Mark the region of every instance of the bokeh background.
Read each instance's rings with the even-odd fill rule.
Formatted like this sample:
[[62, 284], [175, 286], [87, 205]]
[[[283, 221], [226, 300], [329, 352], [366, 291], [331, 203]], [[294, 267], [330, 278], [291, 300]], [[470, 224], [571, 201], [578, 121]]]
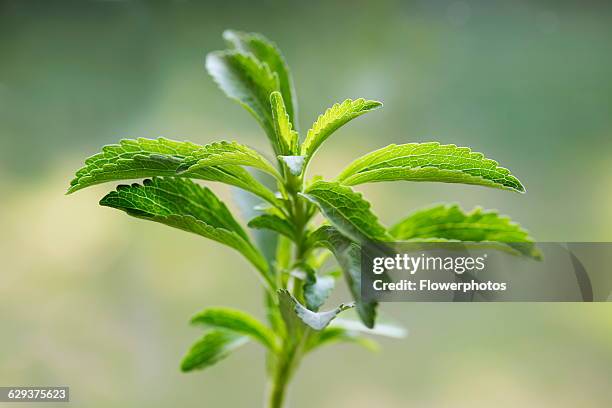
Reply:
[[[390, 224], [417, 207], [444, 200], [497, 209], [526, 225], [540, 241], [611, 241], [612, 229], [612, 5], [603, 1], [353, 1], [292, 2], [172, 1], [0, 1], [0, 385], [70, 385], [74, 407], [258, 407], [264, 397], [263, 351], [253, 344], [208, 371], [186, 375], [178, 371], [180, 357], [201, 332], [187, 325], [190, 315], [209, 304], [240, 307], [262, 316], [258, 283], [246, 262], [228, 248], [163, 226], [136, 220], [96, 203], [113, 185], [102, 185], [68, 196], [63, 195], [74, 171], [103, 145], [128, 137], [164, 137], [201, 143], [232, 138], [265, 150], [265, 136], [248, 114], [223, 96], [203, 69], [204, 53], [223, 47], [221, 32], [227, 28], [262, 32], [279, 44], [292, 67], [299, 97], [301, 129], [305, 131], [319, 113], [336, 101], [363, 96], [384, 101], [385, 108], [356, 120], [327, 141], [311, 172], [332, 176], [357, 156], [385, 144], [435, 140], [469, 146], [501, 162], [523, 181], [529, 193], [522, 195], [470, 186], [380, 183], [361, 187], [384, 222]], [[608, 304], [384, 304], [383, 312], [406, 325], [411, 333], [405, 340], [383, 340], [383, 349], [375, 355], [352, 345], [324, 348], [306, 360], [291, 389], [291, 407], [545, 407], [612, 407], [612, 310]], [[230, 189], [216, 184], [214, 189], [229, 200]]]

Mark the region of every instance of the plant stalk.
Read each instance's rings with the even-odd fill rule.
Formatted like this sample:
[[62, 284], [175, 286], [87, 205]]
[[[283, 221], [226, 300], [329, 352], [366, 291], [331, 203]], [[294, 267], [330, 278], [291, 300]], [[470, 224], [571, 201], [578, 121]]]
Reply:
[[[283, 408], [286, 397], [287, 389], [293, 373], [300, 360], [307, 335], [305, 333], [299, 338], [284, 338], [282, 349], [280, 353], [269, 356], [271, 363], [269, 372], [268, 388], [265, 408]], [[290, 174], [284, 167], [283, 172], [285, 179], [285, 188], [288, 194], [290, 205], [287, 209], [294, 225], [296, 234], [295, 241], [294, 265], [298, 265], [304, 261], [305, 251], [304, 247], [306, 231], [306, 226], [308, 222], [308, 210], [303, 200], [299, 197], [298, 192], [302, 190], [303, 184], [302, 177], [296, 177]], [[293, 289], [294, 295], [303, 288], [297, 287]]]
[[293, 362], [293, 353], [282, 356], [274, 368], [268, 385], [268, 391], [266, 408], [283, 408], [287, 389], [290, 379]]

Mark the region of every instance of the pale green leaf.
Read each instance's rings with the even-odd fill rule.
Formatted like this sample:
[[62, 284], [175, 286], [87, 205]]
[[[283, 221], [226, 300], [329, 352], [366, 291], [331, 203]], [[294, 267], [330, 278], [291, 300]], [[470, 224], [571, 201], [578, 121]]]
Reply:
[[280, 147], [281, 154], [286, 155], [293, 155], [298, 153], [298, 149], [299, 137], [297, 132], [293, 129], [291, 121], [286, 109], [281, 92], [273, 92], [270, 96], [270, 101], [275, 131], [277, 142]]
[[279, 155], [278, 157], [286, 166], [289, 170], [292, 175], [296, 176], [300, 176], [303, 170], [305, 162], [305, 156], [285, 156]]
[[248, 342], [248, 337], [221, 330], [216, 330], [208, 333], [202, 337], [199, 341], [195, 343], [184, 357], [181, 364], [181, 371], [187, 372], [198, 369], [203, 369], [212, 365], [225, 358], [235, 350]]
[[[184, 162], [185, 158], [203, 147], [189, 142], [179, 142], [163, 138], [155, 139], [140, 138], [135, 140], [126, 139], [117, 144], [105, 146], [101, 152], [85, 160], [85, 166], [78, 170], [75, 177], [71, 183], [68, 193], [72, 193], [86, 187], [112, 181], [120, 181], [158, 176], [175, 176], [178, 169]], [[243, 168], [233, 165], [224, 165], [204, 168], [181, 173], [181, 177], [220, 182], [241, 188], [258, 196], [273, 204], [278, 205], [277, 200], [273, 193], [262, 185]]]
[[334, 277], [327, 275], [319, 275], [314, 272], [307, 274], [303, 288], [304, 294], [304, 298], [307, 308], [316, 312], [321, 307], [330, 295], [335, 286], [335, 281]]
[[277, 74], [279, 81], [279, 88], [285, 102], [287, 112], [296, 130], [297, 128], [297, 101], [292, 78], [287, 64], [278, 47], [269, 40], [260, 34], [256, 33], [248, 33], [231, 30], [228, 30], [223, 33], [223, 38], [239, 51], [245, 53], [251, 53], [261, 62], [267, 64], [271, 71]]
[[379, 350], [379, 346], [377, 342], [362, 335], [358, 332], [330, 325], [330, 326], [310, 337], [306, 350], [308, 352], [325, 345], [330, 345], [341, 342], [355, 343], [365, 348], [370, 351], [375, 352]]
[[225, 329], [235, 333], [248, 336], [259, 342], [268, 348], [274, 351], [278, 349], [277, 341], [274, 332], [248, 313], [235, 309], [219, 307], [205, 309], [192, 317], [191, 324], [197, 324], [220, 329]]
[[270, 70], [269, 66], [256, 59], [252, 54], [246, 54], [236, 51], [219, 51], [208, 54], [206, 60], [206, 68], [220, 88], [228, 97], [237, 101], [250, 112], [263, 128], [277, 155], [282, 153], [277, 143], [270, 103], [270, 93], [280, 90], [278, 76]]
[[377, 109], [383, 105], [379, 102], [360, 98], [356, 100], [348, 99], [338, 105], [338, 103], [327, 109], [324, 114], [320, 115], [309, 131], [301, 147], [301, 154], [310, 158], [323, 142], [334, 132], [339, 128], [351, 120], [365, 113]]
[[282, 179], [275, 167], [265, 158], [259, 153], [250, 147], [234, 142], [221, 141], [208, 144], [193, 152], [184, 159], [183, 164], [179, 167], [178, 172], [191, 172], [196, 170], [213, 166], [224, 165], [232, 165], [247, 166], [259, 169], [272, 175], [278, 179]]
[[374, 327], [376, 315], [377, 302], [372, 300], [364, 300], [361, 295], [361, 249], [359, 245], [353, 242], [339, 232], [334, 227], [328, 226], [323, 226], [314, 232], [308, 239], [310, 247], [324, 247], [331, 251], [341, 268], [350, 291], [356, 303], [356, 309], [360, 318], [367, 327]]
[[[272, 207], [258, 197], [241, 189], [236, 188], [232, 190], [232, 200], [236, 203], [242, 219], [248, 220], [267, 212], [276, 207]], [[278, 235], [274, 232], [267, 230], [253, 230], [250, 235], [253, 237], [253, 242], [260, 250], [271, 267], [274, 265]], [[272, 178], [268, 177], [263, 173], [255, 169], [247, 169], [251, 175], [259, 181], [264, 186], [269, 189], [276, 189], [276, 182]], [[277, 200], [281, 206], [280, 200]]]
[[304, 333], [308, 333], [309, 329], [299, 317], [295, 311], [295, 306], [296, 302], [291, 294], [286, 289], [281, 289], [277, 291], [278, 297], [278, 306], [285, 325], [289, 341], [293, 341], [302, 337]]
[[411, 240], [438, 239], [479, 242], [488, 241], [505, 243], [521, 253], [530, 257], [539, 258], [540, 254], [528, 232], [508, 217], [501, 215], [495, 211], [486, 211], [478, 207], [467, 213], [456, 204], [446, 205], [442, 204], [416, 211], [392, 227], [389, 232], [396, 240]]
[[410, 181], [424, 181], [471, 184], [522, 192], [526, 191], [520, 181], [505, 168], [499, 167], [496, 161], [485, 158], [482, 153], [472, 152], [469, 148], [452, 145], [442, 145], [436, 142], [429, 143], [413, 143], [401, 145], [390, 145], [366, 155], [354, 161], [338, 176], [337, 181], [345, 185], [355, 185], [370, 182], [393, 181], [401, 180]]
[[348, 313], [340, 318], [335, 320], [330, 327], [342, 328], [351, 331], [375, 336], [379, 336], [397, 339], [405, 338], [408, 334], [408, 331], [401, 325], [389, 319], [385, 319], [384, 316], [379, 316], [374, 327], [370, 328], [366, 327], [361, 321], [355, 319]]
[[385, 227], [380, 224], [376, 216], [371, 212], [369, 203], [364, 199], [360, 193], [355, 192], [347, 186], [343, 186], [337, 183], [318, 181], [309, 186], [302, 195], [317, 206], [321, 212], [329, 221], [333, 225], [343, 234], [355, 241], [361, 243], [370, 240], [386, 240], [390, 238], [387, 233]]
[[277, 232], [291, 239], [295, 239], [295, 235], [293, 226], [287, 220], [276, 215], [270, 214], [262, 214], [249, 221], [248, 226], [255, 229], [266, 229]]
[[116, 191], [109, 193], [100, 201], [101, 205], [119, 209], [133, 216], [157, 222], [200, 235], [227, 245], [241, 252], [262, 274], [264, 279], [270, 284], [271, 279], [269, 275], [266, 261], [260, 253], [250, 242], [246, 234], [233, 217], [227, 208], [208, 188], [200, 186], [188, 179], [174, 178], [154, 178], [145, 180], [143, 184], [123, 185], [118, 186]]
[[288, 327], [291, 328], [290, 332], [304, 329], [303, 325], [315, 330], [323, 330], [337, 315], [343, 311], [355, 306], [352, 304], [341, 304], [336, 308], [332, 310], [323, 312], [314, 312], [308, 309], [301, 304], [286, 290], [278, 290], [281, 307], [281, 311]]

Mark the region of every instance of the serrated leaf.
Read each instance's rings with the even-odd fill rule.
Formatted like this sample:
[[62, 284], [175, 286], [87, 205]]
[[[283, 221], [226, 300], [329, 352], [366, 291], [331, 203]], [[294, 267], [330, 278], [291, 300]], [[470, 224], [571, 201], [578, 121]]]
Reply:
[[[178, 168], [183, 164], [185, 158], [203, 147], [190, 142], [181, 142], [163, 138], [155, 139], [140, 138], [135, 140], [127, 139], [121, 140], [119, 144], [104, 146], [101, 152], [87, 159], [84, 166], [76, 172], [76, 177], [72, 180], [68, 193], [72, 193], [80, 189], [106, 182], [139, 179], [157, 176], [175, 176]], [[181, 173], [181, 177], [220, 182], [241, 188], [258, 196], [273, 204], [278, 205], [277, 200], [273, 193], [262, 185], [243, 168], [233, 165], [224, 165], [204, 168]]]
[[329, 226], [324, 226], [313, 232], [309, 239], [309, 245], [313, 247], [324, 247], [331, 251], [341, 268], [350, 291], [356, 304], [356, 309], [360, 318], [366, 326], [370, 328], [374, 327], [376, 316], [377, 301], [364, 300], [361, 295], [361, 251], [360, 246], [343, 235], [333, 227]]
[[248, 342], [248, 337], [225, 331], [216, 330], [208, 333], [202, 337], [199, 341], [195, 343], [184, 357], [181, 364], [181, 371], [186, 372], [202, 369], [210, 366], [225, 358], [235, 350]]
[[273, 92], [270, 96], [270, 101], [275, 131], [277, 142], [280, 147], [281, 154], [286, 155], [293, 155], [298, 153], [298, 149], [299, 137], [297, 132], [293, 129], [291, 121], [286, 109], [281, 92]]
[[279, 81], [277, 75], [271, 71], [268, 65], [263, 63], [250, 54], [244, 54], [237, 51], [216, 51], [208, 54], [206, 60], [206, 69], [221, 89], [228, 97], [237, 101], [260, 123], [272, 145], [276, 154], [281, 154], [280, 146], [276, 143], [276, 137], [270, 103], [270, 93], [279, 90]]
[[174, 178], [154, 178], [145, 180], [143, 184], [123, 185], [118, 186], [116, 191], [109, 193], [100, 201], [101, 205], [122, 210], [132, 216], [157, 222], [200, 235], [232, 247], [242, 253], [261, 273], [266, 282], [271, 282], [266, 261], [260, 253], [250, 242], [247, 235], [233, 217], [227, 208], [208, 188], [200, 186], [188, 179]]
[[206, 145], [190, 154], [184, 158], [183, 162], [177, 171], [179, 173], [188, 172], [213, 166], [224, 165], [230, 165], [247, 166], [259, 169], [271, 175], [280, 180], [281, 176], [273, 165], [259, 153], [250, 147], [234, 142], [221, 141]]
[[465, 212], [459, 205], [453, 204], [447, 205], [444, 204], [416, 211], [395, 225], [390, 229], [390, 233], [396, 240], [438, 239], [479, 242], [488, 241], [506, 243], [514, 249], [527, 256], [537, 258], [541, 256], [528, 232], [508, 217], [501, 215], [495, 211], [486, 211], [478, 207], [469, 212]]
[[320, 115], [308, 132], [306, 137], [301, 147], [301, 154], [310, 158], [324, 141], [334, 132], [339, 128], [351, 120], [363, 114], [381, 107], [382, 103], [375, 101], [360, 98], [356, 100], [348, 99], [338, 105], [338, 103], [327, 109], [324, 114]]
[[293, 176], [300, 176], [303, 170], [305, 162], [305, 156], [285, 156], [279, 155], [278, 157], [286, 166], [289, 170]]
[[387, 233], [385, 227], [380, 224], [376, 216], [371, 212], [369, 203], [364, 199], [360, 193], [355, 192], [347, 186], [343, 186], [337, 183], [318, 181], [309, 186], [302, 196], [315, 204], [329, 221], [333, 225], [343, 234], [355, 241], [360, 243], [372, 240], [386, 240], [390, 238]]
[[355, 306], [352, 304], [341, 304], [336, 308], [332, 310], [324, 312], [314, 312], [309, 310], [296, 300], [287, 290], [282, 289], [278, 291], [279, 297], [279, 301], [283, 318], [290, 329], [290, 333], [298, 331], [303, 331], [305, 326], [315, 330], [323, 330], [337, 315], [343, 311]]
[[485, 158], [482, 153], [472, 152], [469, 148], [452, 145], [442, 145], [436, 142], [428, 143], [413, 143], [401, 145], [390, 145], [366, 155], [354, 161], [338, 176], [337, 181], [345, 185], [355, 185], [370, 182], [395, 181], [401, 180], [410, 181], [423, 181], [472, 184], [520, 192], [525, 192], [524, 188], [518, 179], [511, 174], [509, 170], [499, 166], [496, 161]]
[[285, 102], [287, 112], [294, 127], [297, 131], [297, 101], [292, 78], [290, 72], [288, 65], [278, 47], [272, 42], [260, 34], [256, 33], [248, 33], [231, 30], [227, 30], [223, 34], [224, 39], [239, 51], [245, 53], [251, 53], [260, 61], [268, 65], [271, 71], [278, 75], [280, 91]]
[[250, 228], [261, 229], [266, 229], [277, 232], [291, 239], [295, 239], [295, 236], [293, 227], [287, 220], [276, 215], [268, 214], [263, 214], [256, 217], [249, 221], [248, 225]]
[[225, 329], [235, 333], [248, 336], [259, 342], [274, 352], [278, 349], [277, 341], [274, 332], [258, 320], [246, 312], [229, 308], [217, 307], [203, 310], [192, 317], [191, 323], [219, 329]]
[[308, 352], [325, 345], [329, 345], [341, 342], [355, 343], [365, 348], [370, 351], [375, 352], [379, 350], [379, 346], [377, 342], [371, 339], [361, 335], [357, 332], [339, 327], [334, 327], [330, 326], [313, 336], [310, 337], [306, 350]]

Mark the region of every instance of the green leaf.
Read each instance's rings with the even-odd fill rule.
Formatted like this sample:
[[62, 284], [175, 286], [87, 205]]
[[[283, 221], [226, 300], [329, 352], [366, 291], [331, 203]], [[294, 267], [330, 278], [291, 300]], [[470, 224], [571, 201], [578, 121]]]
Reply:
[[225, 358], [236, 349], [242, 346], [248, 342], [248, 337], [235, 334], [230, 332], [216, 330], [208, 333], [202, 337], [199, 341], [195, 343], [184, 357], [181, 364], [181, 371], [186, 372], [198, 369], [203, 369], [212, 365]]
[[155, 178], [144, 180], [143, 184], [123, 185], [118, 186], [116, 191], [109, 193], [100, 201], [101, 205], [119, 209], [133, 216], [161, 223], [173, 227], [198, 234], [229, 246], [239, 251], [261, 272], [265, 280], [270, 284], [271, 279], [269, 275], [266, 261], [260, 253], [250, 242], [246, 234], [233, 217], [225, 205], [206, 187], [202, 187], [187, 179], [173, 178]]
[[339, 128], [351, 120], [365, 113], [377, 109], [383, 105], [379, 102], [360, 98], [356, 100], [348, 99], [338, 105], [338, 103], [327, 109], [324, 114], [320, 115], [309, 131], [301, 147], [301, 154], [310, 158], [324, 141], [334, 132]]
[[325, 345], [329, 345], [342, 342], [354, 343], [360, 345], [370, 351], [375, 352], [379, 350], [379, 346], [377, 342], [369, 338], [362, 336], [358, 332], [338, 327], [334, 327], [330, 326], [310, 338], [306, 351], [308, 352]]
[[288, 336], [290, 340], [301, 338], [302, 334], [309, 329], [298, 316], [295, 310], [295, 305], [297, 302], [289, 292], [283, 288], [277, 291], [278, 295], [279, 307], [281, 315], [286, 327]]
[[331, 251], [336, 259], [341, 268], [350, 291], [356, 303], [356, 309], [360, 318], [367, 327], [372, 328], [375, 322], [377, 302], [363, 299], [361, 295], [361, 251], [360, 246], [343, 235], [333, 227], [327, 226], [322, 226], [309, 237], [309, 245], [313, 247], [324, 247]]
[[343, 234], [355, 241], [361, 243], [370, 240], [387, 240], [390, 238], [387, 233], [385, 227], [380, 224], [377, 218], [370, 210], [370, 204], [364, 199], [360, 193], [355, 192], [350, 188], [339, 184], [322, 181], [317, 181], [310, 185], [302, 195], [317, 206], [325, 217]]
[[218, 307], [216, 308], [210, 308], [206, 309], [192, 317], [191, 324], [199, 324], [220, 329], [225, 329], [235, 333], [248, 336], [259, 342], [274, 352], [278, 349], [277, 341], [274, 332], [248, 313], [238, 310], [227, 308]]
[[368, 328], [360, 321], [351, 318], [350, 310], [341, 317], [336, 319], [324, 330], [311, 337], [308, 347], [309, 351], [320, 346], [340, 342], [353, 342], [361, 345], [373, 351], [377, 351], [379, 345], [364, 335], [390, 337], [388, 338], [401, 339], [407, 336], [407, 330], [399, 325], [391, 321], [378, 319], [374, 328]]
[[413, 143], [401, 145], [390, 145], [366, 155], [354, 161], [338, 176], [337, 181], [345, 185], [355, 185], [370, 182], [393, 181], [401, 180], [410, 181], [423, 181], [472, 184], [520, 192], [525, 192], [524, 187], [517, 178], [510, 174], [509, 170], [498, 166], [498, 162], [486, 158], [480, 153], [472, 152], [469, 148], [452, 145], [442, 145], [436, 142], [429, 143]]
[[[85, 160], [85, 166], [78, 170], [75, 177], [71, 183], [68, 193], [72, 193], [86, 187], [112, 181], [118, 181], [159, 176], [175, 176], [178, 169], [184, 162], [185, 158], [203, 147], [189, 142], [179, 142], [163, 138], [155, 139], [140, 138], [135, 140], [121, 140], [119, 144], [104, 146], [101, 152]], [[220, 182], [241, 188], [258, 196], [273, 204], [278, 205], [277, 200], [272, 192], [266, 188], [244, 169], [238, 166], [230, 165], [203, 168], [181, 173], [181, 177]]]
[[314, 270], [310, 270], [306, 275], [306, 279], [303, 288], [304, 294], [304, 298], [307, 308], [313, 311], [317, 311], [324, 303], [330, 295], [335, 286], [335, 281], [334, 277], [327, 275], [318, 275]]
[[334, 327], [364, 334], [399, 339], [405, 338], [408, 334], [408, 331], [403, 327], [395, 322], [379, 318], [373, 328], [369, 328], [363, 325], [361, 321], [354, 319], [350, 316], [345, 315], [341, 318], [335, 320], [330, 327]]
[[338, 327], [329, 326], [324, 329], [315, 336], [311, 336], [310, 340], [306, 349], [308, 353], [320, 347], [337, 343], [355, 343], [373, 352], [378, 351], [380, 347], [376, 341], [360, 335], [357, 331], [348, 330]]
[[398, 240], [433, 239], [440, 239], [479, 242], [486, 241], [506, 243], [510, 246], [524, 255], [537, 258], [541, 256], [528, 232], [508, 217], [501, 215], [495, 211], [486, 211], [478, 207], [467, 213], [457, 204], [446, 205], [442, 204], [416, 211], [392, 227], [389, 231], [393, 237]]
[[295, 235], [293, 226], [287, 220], [276, 215], [270, 214], [263, 214], [256, 217], [249, 221], [248, 225], [250, 228], [261, 229], [266, 229], [277, 232], [291, 239], [295, 239]]
[[285, 155], [292, 155], [298, 152], [299, 137], [297, 132], [293, 130], [292, 124], [284, 103], [283, 98], [280, 92], [273, 92], [270, 96], [270, 101], [276, 137], [281, 153]]
[[287, 167], [292, 175], [296, 176], [300, 176], [303, 170], [305, 162], [305, 156], [285, 156], [279, 155], [278, 157]]
[[308, 309], [316, 311], [321, 307], [330, 295], [335, 286], [335, 280], [333, 277], [325, 275], [321, 276], [317, 275], [318, 276], [308, 277], [304, 287], [304, 296]]
[[234, 142], [221, 141], [206, 145], [184, 158], [184, 163], [179, 167], [178, 172], [187, 172], [218, 165], [232, 165], [247, 166], [259, 169], [270, 174], [281, 181], [281, 176], [273, 165], [259, 153], [250, 147]]
[[282, 154], [280, 147], [277, 143], [270, 103], [270, 93], [280, 90], [278, 76], [270, 70], [269, 66], [256, 59], [252, 54], [245, 54], [235, 51], [219, 51], [208, 54], [206, 60], [206, 68], [220, 88], [228, 97], [237, 101], [260, 123], [272, 145], [276, 154]]
[[323, 330], [337, 315], [343, 311], [355, 306], [352, 304], [341, 304], [336, 308], [332, 310], [324, 312], [314, 312], [309, 310], [297, 301], [287, 290], [282, 289], [278, 291], [281, 310], [284, 319], [291, 333], [302, 330], [306, 327], [316, 330]]
[[287, 112], [296, 130], [297, 128], [297, 101], [292, 78], [290, 73], [289, 68], [277, 46], [260, 34], [254, 33], [246, 33], [232, 30], [228, 30], [223, 33], [224, 39], [239, 51], [245, 53], [251, 53], [260, 61], [268, 65], [271, 71], [278, 75], [280, 91], [285, 102]]

